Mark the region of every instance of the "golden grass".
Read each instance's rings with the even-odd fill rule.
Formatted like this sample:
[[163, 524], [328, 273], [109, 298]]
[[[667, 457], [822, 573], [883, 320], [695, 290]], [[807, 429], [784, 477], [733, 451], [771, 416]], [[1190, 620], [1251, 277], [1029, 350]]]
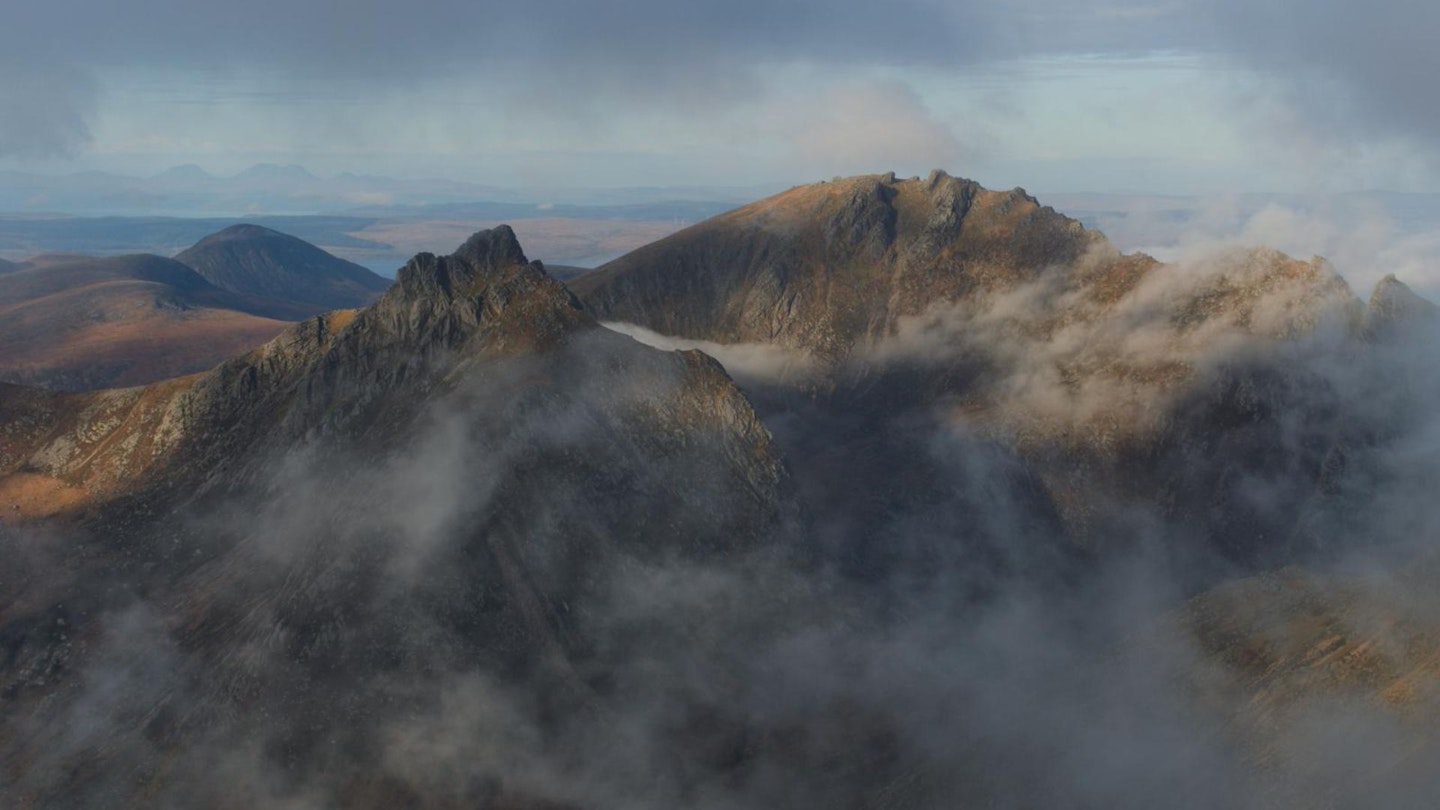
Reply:
[[89, 493], [84, 489], [46, 475], [31, 473], [17, 473], [0, 477], [0, 520], [11, 521], [29, 521], [51, 517], [83, 503], [89, 498]]

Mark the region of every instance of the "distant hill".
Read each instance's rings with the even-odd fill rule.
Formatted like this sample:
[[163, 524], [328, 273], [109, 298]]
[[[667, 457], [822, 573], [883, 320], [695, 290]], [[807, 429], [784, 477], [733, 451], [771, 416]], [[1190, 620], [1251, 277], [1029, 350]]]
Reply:
[[257, 225], [242, 224], [233, 226], [206, 237], [174, 258], [189, 267], [218, 288], [240, 294], [268, 298], [294, 305], [306, 316], [330, 310], [350, 308], [371, 303], [391, 282], [361, 266], [338, 258], [300, 239]]
[[364, 268], [339, 259], [302, 240], [259, 226], [241, 224], [207, 236], [176, 260], [146, 253], [102, 258], [72, 253], [47, 254], [20, 263], [0, 264], [0, 380], [70, 391], [137, 385], [206, 370], [275, 336], [286, 324], [321, 312], [351, 308], [371, 302], [390, 283]]
[[270, 339], [287, 326], [285, 321], [260, 314], [285, 310], [285, 306], [221, 290], [181, 263], [158, 256], [142, 254], [103, 258], [64, 255], [39, 258], [0, 272], [0, 380], [71, 390], [136, 385], [204, 370]]

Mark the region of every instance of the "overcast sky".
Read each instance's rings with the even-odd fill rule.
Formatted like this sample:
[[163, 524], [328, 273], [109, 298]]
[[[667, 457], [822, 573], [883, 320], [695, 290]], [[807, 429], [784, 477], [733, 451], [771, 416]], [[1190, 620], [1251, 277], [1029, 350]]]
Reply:
[[1208, 0], [1204, 2], [1108, 2], [1104, 0], [699, 0], [532, 0], [498, 3], [463, 0], [124, 0], [0, 0], [0, 168], [61, 172], [95, 168], [143, 175], [192, 161], [222, 175], [261, 161], [303, 164], [314, 171], [450, 177], [511, 186], [736, 185], [801, 182], [841, 174], [894, 170], [910, 175], [941, 166], [996, 186], [1055, 191], [1223, 192], [1228, 191], [1440, 190], [1440, 47], [1440, 5], [1427, 0]]

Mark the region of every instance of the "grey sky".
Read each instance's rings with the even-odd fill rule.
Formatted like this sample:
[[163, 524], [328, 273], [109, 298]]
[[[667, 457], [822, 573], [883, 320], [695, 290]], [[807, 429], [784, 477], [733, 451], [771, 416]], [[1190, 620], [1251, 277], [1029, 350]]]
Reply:
[[457, 0], [255, 0], [241, 4], [170, 0], [3, 2], [0, 33], [0, 167], [61, 171], [95, 167], [145, 172], [190, 160], [222, 172], [261, 160], [301, 161], [324, 171], [446, 172], [479, 180], [559, 182], [562, 176], [582, 185], [743, 181], [784, 174], [784, 180], [862, 170], [922, 171], [931, 164], [1041, 187], [1175, 191], [1317, 186], [1438, 188], [1433, 162], [1440, 108], [1432, 80], [1440, 59], [1431, 43], [1440, 31], [1440, 7], [1417, 1], [1231, 0], [1203, 3], [1096, 0], [988, 2], [814, 0], [461, 2]]

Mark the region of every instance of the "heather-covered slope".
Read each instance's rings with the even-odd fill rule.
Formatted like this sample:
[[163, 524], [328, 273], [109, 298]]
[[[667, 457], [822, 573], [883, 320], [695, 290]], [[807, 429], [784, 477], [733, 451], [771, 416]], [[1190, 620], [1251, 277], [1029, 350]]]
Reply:
[[185, 265], [157, 256], [137, 255], [105, 258], [61, 256], [34, 260], [0, 276], [0, 380], [64, 389], [79, 390], [142, 384], [206, 369], [276, 336], [286, 323], [260, 314], [276, 308], [214, 287]]

